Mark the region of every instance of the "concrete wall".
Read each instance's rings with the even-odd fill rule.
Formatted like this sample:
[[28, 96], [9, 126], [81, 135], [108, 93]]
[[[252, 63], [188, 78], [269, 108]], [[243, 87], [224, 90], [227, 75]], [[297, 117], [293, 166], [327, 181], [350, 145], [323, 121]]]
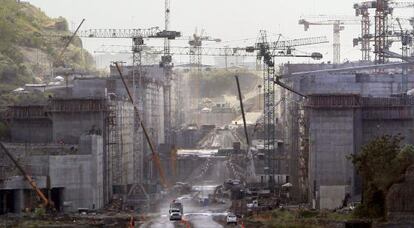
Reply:
[[350, 163], [346, 157], [354, 153], [354, 113], [352, 109], [350, 110], [341, 110], [323, 111], [313, 110], [310, 116], [310, 134], [310, 163], [309, 167], [315, 172], [310, 172], [311, 179], [320, 183], [320, 185], [334, 185], [343, 184], [349, 182], [351, 177], [348, 169], [350, 169]]
[[52, 123], [50, 119], [33, 119], [29, 120], [25, 119], [13, 120], [10, 130], [11, 130], [11, 138], [12, 142], [16, 142], [18, 143], [22, 142], [33, 143], [47, 143], [52, 141]]
[[[238, 115], [234, 112], [202, 112], [198, 113], [197, 123], [199, 126], [204, 125], [215, 125], [219, 127], [224, 126], [232, 122], [237, 116]], [[241, 123], [238, 124], [242, 124], [242, 121]]]
[[[350, 186], [346, 189], [353, 197], [357, 197], [361, 191], [361, 181], [346, 156], [355, 153], [359, 153], [361, 146], [371, 141], [374, 137], [386, 134], [396, 134], [400, 133], [406, 138], [405, 142], [411, 143], [413, 139], [413, 121], [410, 117], [413, 107], [395, 108], [396, 102], [377, 101], [381, 104], [368, 107], [350, 107], [346, 108], [330, 107], [307, 107], [307, 124], [303, 125], [307, 128], [309, 139], [309, 151], [302, 151], [309, 154], [308, 176], [310, 188], [309, 193], [309, 200], [317, 198], [317, 206], [329, 208], [337, 203], [332, 198], [340, 196], [329, 193], [331, 188], [335, 192], [335, 186]], [[298, 91], [308, 95], [324, 94], [329, 95], [352, 94], [367, 98], [383, 98], [395, 96], [402, 92], [401, 75], [397, 68], [385, 73], [330, 73], [316, 73], [290, 79], [284, 81]], [[297, 95], [281, 90], [281, 95], [296, 102], [287, 101], [283, 105], [281, 118], [287, 127], [286, 135], [288, 150], [291, 156], [300, 156], [296, 153], [295, 146], [298, 142], [294, 135], [301, 136], [301, 125], [292, 124], [298, 117], [297, 113], [300, 108], [297, 104], [300, 99]], [[290, 65], [285, 68], [286, 73], [356, 66], [361, 64], [349, 64], [340, 65], [326, 65], [302, 64]], [[407, 86], [409, 90], [414, 87], [414, 77], [409, 76]], [[290, 166], [295, 167], [298, 162], [293, 158]], [[326, 189], [324, 194], [320, 191], [323, 185]], [[294, 171], [291, 178], [296, 179]]]
[[[351, 185], [353, 178], [353, 168], [350, 161], [347, 156], [355, 153], [354, 128], [354, 109], [345, 109], [343, 110], [312, 110], [309, 119], [310, 126], [309, 127], [310, 146], [309, 153], [309, 182], [311, 185], [311, 195], [315, 196], [320, 189], [318, 188], [321, 186]], [[335, 199], [325, 199], [323, 200], [331, 201]], [[322, 197], [330, 197], [328, 195]]]
[[[118, 73], [114, 74], [111, 78], [79, 78], [74, 80], [71, 89], [71, 93], [59, 98], [54, 99], [44, 107], [48, 115], [42, 117], [42, 126], [32, 119], [27, 123], [20, 119], [12, 130], [17, 142], [30, 142], [39, 143], [52, 142], [64, 145], [83, 145], [81, 137], [85, 136], [93, 129], [101, 134], [103, 139], [102, 147], [103, 153], [102, 157], [104, 169], [104, 202], [108, 200], [111, 195], [113, 181], [115, 185], [131, 186], [136, 183], [143, 182], [145, 178], [149, 180], [154, 177], [150, 160], [144, 160], [150, 153], [137, 117], [134, 116], [133, 107], [128, 100], [125, 88], [120, 79]], [[164, 76], [163, 69], [155, 65], [144, 67], [145, 76], [134, 82], [137, 88], [133, 89], [130, 70], [124, 74], [131, 89], [135, 94], [136, 101], [140, 115], [146, 126], [155, 147], [157, 147], [164, 142], [164, 105], [163, 90]], [[115, 113], [114, 133], [109, 133], [108, 116], [107, 107], [109, 100], [116, 103]], [[27, 164], [29, 168], [43, 174], [49, 172], [46, 168], [49, 160], [42, 164], [41, 161]], [[78, 148], [76, 155], [80, 155], [84, 148]], [[71, 154], [52, 153], [55, 155], [70, 156]]]
[[179, 182], [186, 182], [194, 173], [196, 171], [198, 176], [200, 174], [199, 169], [204, 165], [207, 160], [207, 158], [203, 157], [192, 156], [188, 156], [186, 157], [179, 157], [177, 160], [177, 173], [176, 180]]
[[[395, 74], [347, 74], [324, 74], [310, 75], [296, 78], [295, 80], [300, 83], [300, 92], [307, 94], [325, 94], [329, 93], [338, 94], [359, 94], [365, 97], [389, 97], [393, 95], [401, 93], [401, 75]], [[414, 88], [414, 77], [408, 77], [409, 80], [407, 84], [407, 88], [410, 89]]]
[[104, 132], [105, 128], [104, 123], [105, 118], [104, 113], [100, 112], [90, 112], [86, 113], [72, 112], [63, 112], [61, 113], [55, 113], [52, 115], [53, 127], [53, 141], [58, 142], [62, 141], [67, 144], [77, 144], [81, 135], [85, 134], [89, 131], [95, 126], [95, 129]]
[[363, 133], [363, 144], [366, 144], [376, 137], [383, 136], [384, 134], [393, 135], [401, 134], [405, 137], [404, 139], [405, 143], [414, 144], [414, 123], [412, 119], [406, 120], [400, 120], [388, 120], [387, 121], [381, 120], [364, 120], [362, 125]]
[[107, 89], [107, 79], [105, 78], [100, 78], [94, 77], [96, 78], [76, 78], [73, 82], [72, 96], [76, 98], [102, 98], [106, 97]]
[[[122, 67], [123, 75], [135, 101], [135, 104], [153, 143], [157, 147], [165, 141], [164, 117], [164, 94], [163, 90], [164, 80], [164, 70], [157, 65], [150, 65], [148, 66], [143, 66], [143, 78], [136, 75], [135, 84], [132, 75], [132, 66], [126, 66]], [[137, 117], [135, 117], [134, 128], [134, 138], [133, 145], [134, 149], [133, 158], [125, 157], [125, 162], [133, 169], [128, 169], [124, 166], [124, 171], [133, 175], [133, 179], [125, 180], [124, 182], [135, 183], [141, 181], [152, 181], [156, 176], [153, 172], [152, 162], [144, 159], [145, 157], [149, 157], [151, 153], [145, 139]], [[128, 100], [126, 90], [121, 80], [120, 80], [118, 71], [112, 67], [110, 75], [112, 76], [108, 82], [108, 93], [112, 93], [116, 95], [117, 99], [123, 99]], [[129, 178], [129, 174], [126, 176]]]
[[319, 194], [320, 201], [320, 205], [319, 208], [322, 209], [334, 209], [338, 208], [343, 205], [342, 204], [343, 199], [344, 200], [345, 196], [349, 190], [346, 190], [350, 187], [345, 185], [340, 185], [334, 186], [336, 185], [328, 186], [322, 186], [321, 184]]
[[[79, 154], [61, 153], [62, 154], [54, 153], [46, 154], [51, 149], [44, 145], [47, 150], [43, 150], [42, 144], [35, 145], [25, 153], [21, 153], [16, 157], [30, 174], [35, 176], [35, 180], [40, 188], [47, 188], [46, 181], [48, 175], [50, 179], [50, 188], [63, 188], [63, 195], [64, 211], [74, 211], [80, 208], [99, 209], [103, 207], [105, 203], [105, 199], [104, 192], [106, 187], [104, 183], [104, 176], [105, 172], [104, 168], [103, 137], [98, 135], [88, 135], [81, 138], [81, 146], [79, 146]], [[31, 189], [24, 178], [19, 173], [17, 177], [8, 176], [8, 181], [2, 182], [0, 189], [10, 189], [14, 190], [27, 189]], [[7, 146], [14, 155], [14, 151], [21, 151], [25, 144], [12, 144]], [[24, 201], [24, 199], [17, 198], [16, 200], [20, 202], [20, 200]], [[19, 196], [24, 198], [27, 196], [19, 194]]]
[[[132, 104], [128, 101], [116, 101], [116, 122], [115, 131], [111, 132], [110, 133], [113, 138], [114, 148], [111, 152], [112, 161], [113, 163], [112, 167], [113, 177], [113, 184], [119, 186], [124, 186], [135, 183], [134, 181], [142, 180], [142, 170], [138, 170], [142, 168], [142, 164], [138, 167], [134, 167], [135, 159], [140, 160], [137, 162], [142, 163], [142, 156], [136, 156], [143, 153], [137, 150], [134, 150], [134, 140], [141, 141], [144, 140], [138, 136], [134, 131], [134, 113]], [[135, 174], [139, 175], [138, 180], [135, 179]], [[135, 169], [138, 172], [134, 172]]]

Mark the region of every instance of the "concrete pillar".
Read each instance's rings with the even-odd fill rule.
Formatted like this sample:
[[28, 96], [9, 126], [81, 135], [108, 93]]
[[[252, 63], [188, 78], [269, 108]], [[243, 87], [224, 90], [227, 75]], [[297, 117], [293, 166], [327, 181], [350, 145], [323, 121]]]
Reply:
[[4, 191], [2, 191], [4, 192], [0, 191], [0, 214], [1, 214], [5, 213], [7, 205], [6, 200], [6, 195]]
[[14, 205], [15, 213], [21, 213], [24, 209], [25, 204], [23, 203], [25, 202], [24, 197], [24, 191], [23, 189], [13, 190]]

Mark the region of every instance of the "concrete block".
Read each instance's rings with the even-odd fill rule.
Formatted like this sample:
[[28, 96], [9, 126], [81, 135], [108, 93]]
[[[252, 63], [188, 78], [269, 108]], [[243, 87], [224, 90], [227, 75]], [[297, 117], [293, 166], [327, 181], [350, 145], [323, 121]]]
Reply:
[[319, 195], [320, 203], [319, 208], [322, 209], [333, 209], [337, 208], [341, 206], [346, 194], [347, 194], [347, 189], [350, 187], [345, 185], [329, 186], [323, 186], [321, 185], [319, 189]]

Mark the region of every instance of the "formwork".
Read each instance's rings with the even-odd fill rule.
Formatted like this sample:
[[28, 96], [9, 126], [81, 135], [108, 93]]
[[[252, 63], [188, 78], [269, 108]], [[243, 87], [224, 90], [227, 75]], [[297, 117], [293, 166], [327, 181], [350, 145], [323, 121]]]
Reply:
[[385, 120], [412, 119], [413, 117], [414, 97], [362, 97], [358, 95], [352, 94], [347, 95], [343, 94], [339, 95], [331, 94], [324, 94], [320, 95], [310, 95], [305, 105], [306, 108], [313, 109], [341, 109], [358, 108], [362, 110], [362, 120]]

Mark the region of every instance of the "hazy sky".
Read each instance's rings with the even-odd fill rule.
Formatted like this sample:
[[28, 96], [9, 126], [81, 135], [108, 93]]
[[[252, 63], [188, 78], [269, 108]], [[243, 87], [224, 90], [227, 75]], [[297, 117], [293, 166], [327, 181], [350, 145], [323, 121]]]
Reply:
[[[266, 29], [273, 40], [279, 32], [287, 38], [296, 38], [325, 35], [332, 41], [332, 26], [321, 26], [311, 27], [309, 31], [305, 32], [302, 25], [298, 25], [299, 18], [303, 15], [325, 14], [332, 15], [354, 15], [353, 4], [358, 0], [228, 0], [171, 0], [171, 29], [180, 31], [185, 35], [190, 35], [194, 32], [195, 28], [204, 29], [206, 34], [224, 40], [223, 44], [231, 46], [250, 45], [254, 43], [260, 29]], [[33, 4], [39, 7], [50, 16], [55, 17], [62, 16], [67, 18], [71, 28], [76, 27], [82, 19], [86, 19], [82, 29], [95, 28], [146, 28], [155, 26], [164, 27], [164, 0], [57, 0], [28, 0]], [[342, 54], [341, 59], [358, 59], [360, 55], [359, 48], [352, 48], [352, 39], [360, 35], [360, 25], [348, 25], [342, 33]], [[92, 52], [103, 44], [130, 44], [130, 41], [89, 40], [84, 41], [85, 48]], [[326, 45], [319, 45], [313, 48], [300, 48], [304, 51], [319, 51], [325, 55], [325, 62], [332, 59], [331, 44]], [[171, 45], [180, 45], [176, 42]]]

